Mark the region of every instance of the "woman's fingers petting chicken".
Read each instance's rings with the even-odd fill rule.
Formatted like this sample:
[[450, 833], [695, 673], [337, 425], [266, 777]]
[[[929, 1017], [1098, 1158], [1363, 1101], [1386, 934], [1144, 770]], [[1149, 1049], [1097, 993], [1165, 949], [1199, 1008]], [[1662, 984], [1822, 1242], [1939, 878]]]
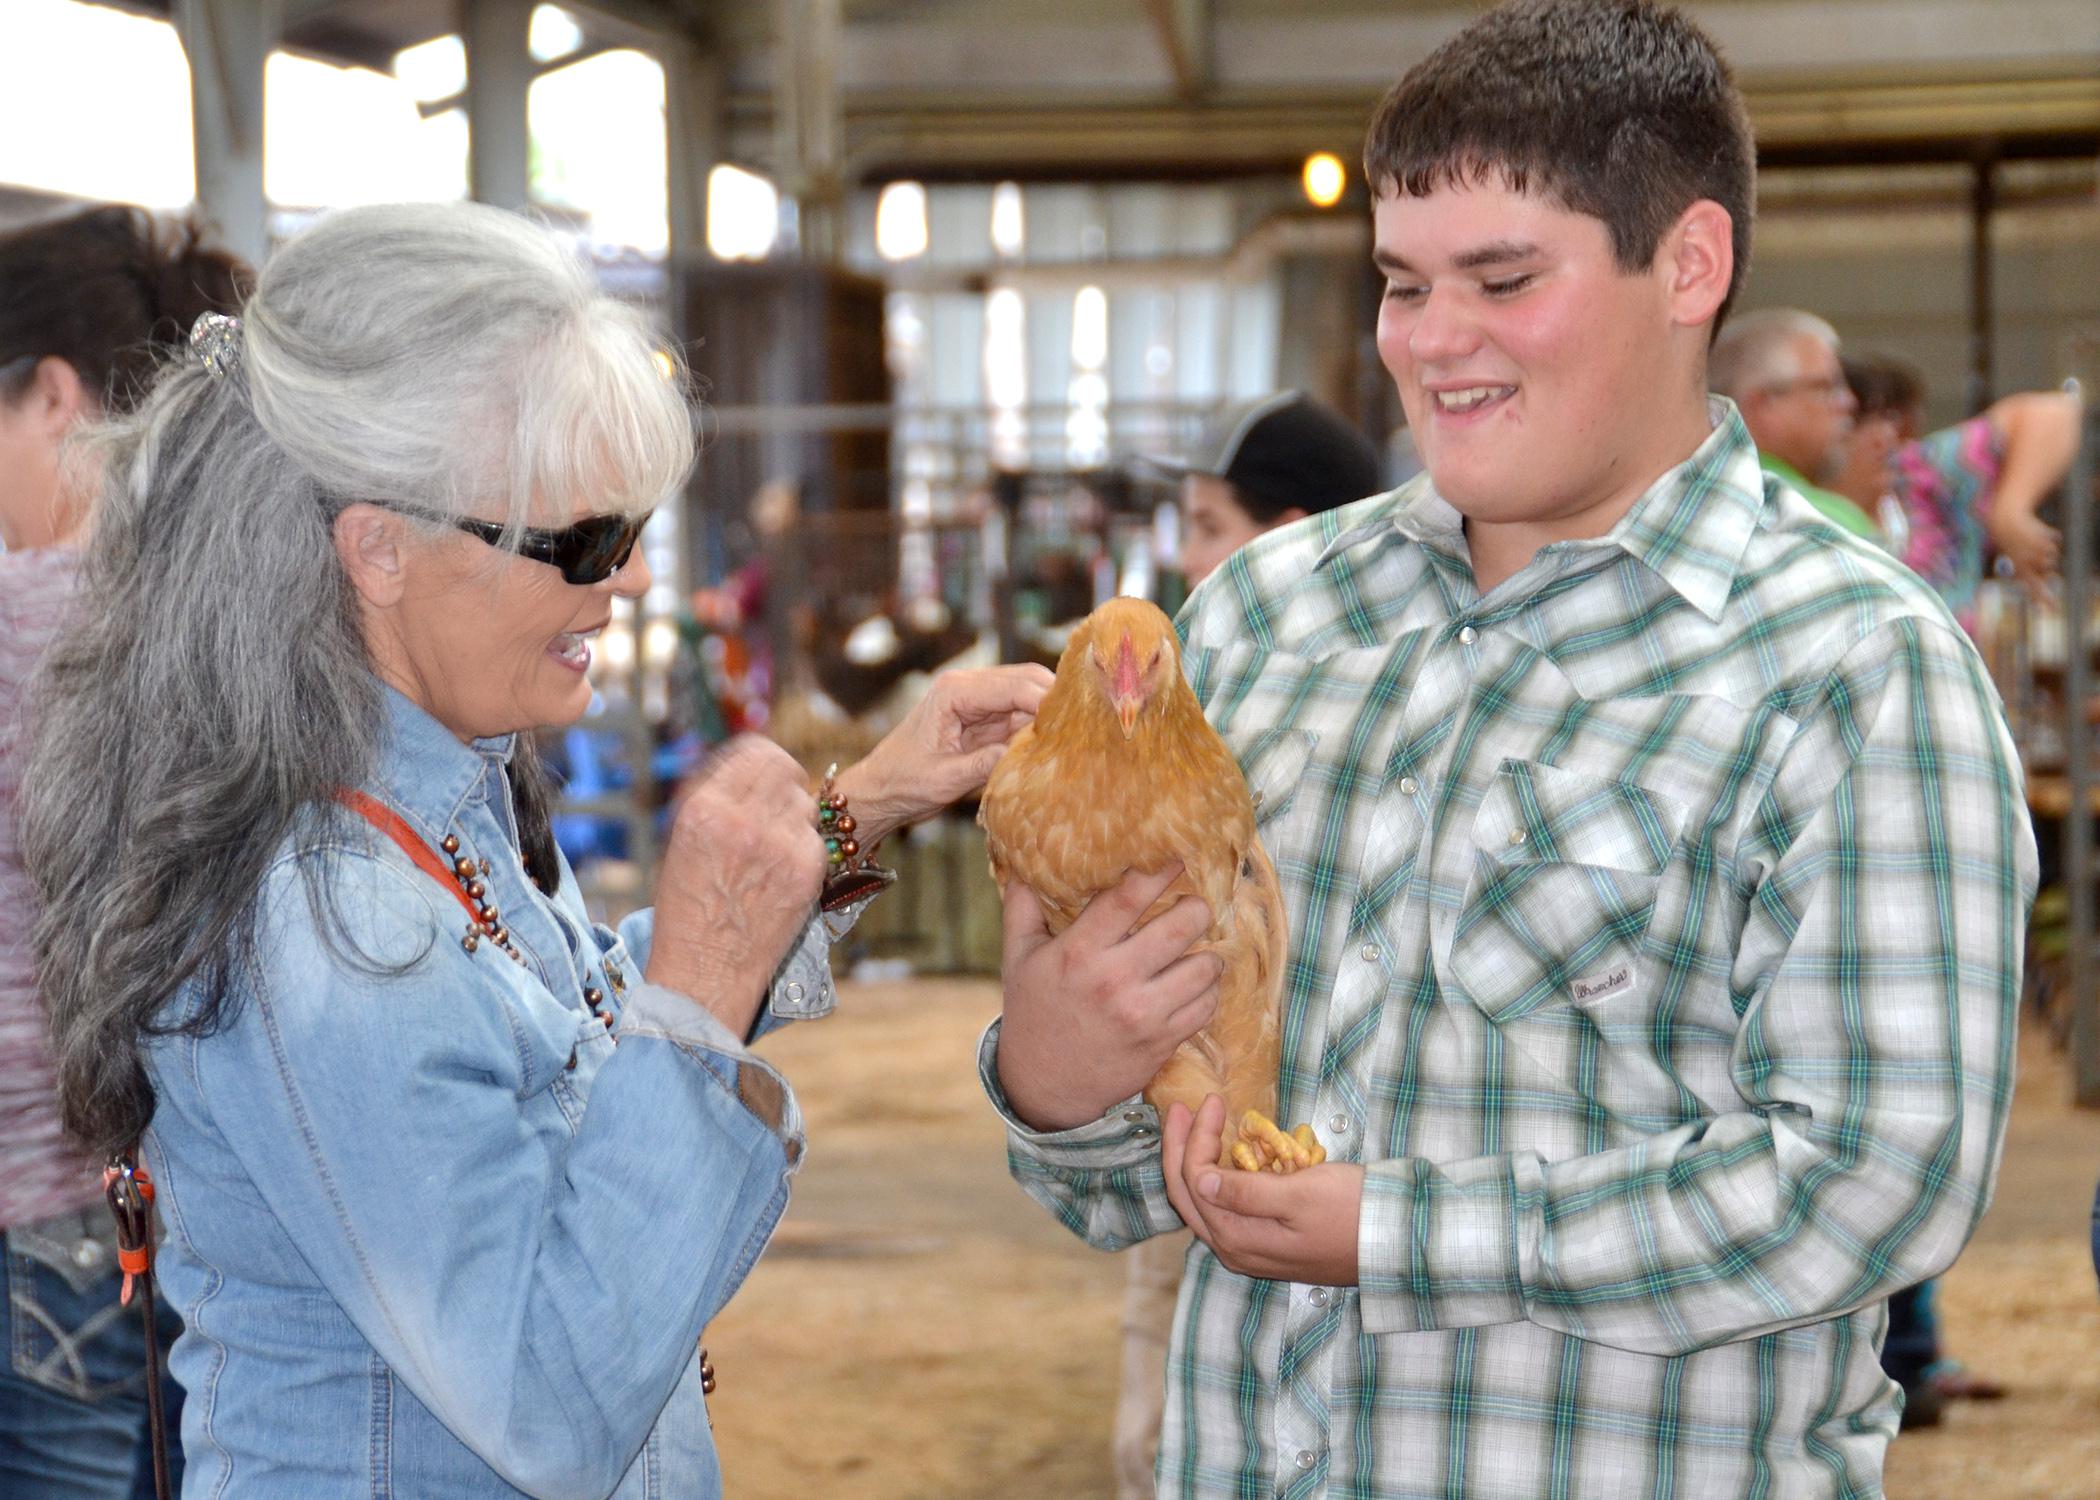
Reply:
[[834, 786], [847, 797], [863, 830], [862, 842], [869, 845], [899, 827], [921, 820], [982, 786], [1013, 734], [1030, 722], [1053, 678], [1040, 666], [1023, 665], [939, 674], [925, 696], [864, 758], [841, 773]]
[[949, 678], [969, 678], [969, 682], [958, 682], [954, 718], [960, 734], [962, 748], [969, 750], [995, 744], [1002, 746], [1011, 735], [1029, 724], [1054, 681], [1052, 672], [1036, 664], [1026, 664], [984, 674], [981, 682], [972, 674], [948, 674], [935, 682], [937, 686]]
[[[1004, 891], [1006, 947], [1002, 967], [1004, 1006], [996, 1062], [999, 1082], [1015, 1115], [1035, 1129], [1067, 1129], [1093, 1120], [1145, 1087], [1189, 1032], [1175, 1027], [1201, 992], [1191, 993], [1191, 973], [1175, 970], [1200, 924], [1184, 920], [1178, 945], [1151, 932], [1176, 914], [1172, 911], [1137, 934], [1129, 933], [1129, 922], [1166, 888], [1168, 875], [1133, 878], [1100, 897], [1063, 933], [1050, 938], [1034, 893], [1012, 881]], [[1125, 913], [1094, 918], [1094, 908], [1114, 900]]]

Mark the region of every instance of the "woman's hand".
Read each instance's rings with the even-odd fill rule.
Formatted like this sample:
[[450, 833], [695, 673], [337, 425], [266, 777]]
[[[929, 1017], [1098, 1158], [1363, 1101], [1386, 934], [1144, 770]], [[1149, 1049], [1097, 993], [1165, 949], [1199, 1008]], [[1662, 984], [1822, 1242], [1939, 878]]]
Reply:
[[1997, 551], [2011, 562], [2016, 580], [2037, 596], [2058, 573], [2062, 538], [2056, 529], [2032, 515], [2015, 513], [2000, 517], [1994, 514], [1988, 526]]
[[815, 828], [815, 808], [802, 770], [784, 750], [762, 738], [744, 737], [731, 742], [704, 770], [679, 807], [664, 855], [657, 894], [655, 925], [647, 978], [689, 996], [716, 1015], [739, 1038], [747, 1037], [774, 972], [811, 915], [826, 869], [825, 851]]
[[889, 832], [935, 813], [982, 787], [1011, 737], [1030, 722], [1054, 678], [1043, 666], [1020, 665], [939, 674], [925, 698], [862, 760], [839, 775], [834, 788], [848, 799], [863, 848], [871, 847]]

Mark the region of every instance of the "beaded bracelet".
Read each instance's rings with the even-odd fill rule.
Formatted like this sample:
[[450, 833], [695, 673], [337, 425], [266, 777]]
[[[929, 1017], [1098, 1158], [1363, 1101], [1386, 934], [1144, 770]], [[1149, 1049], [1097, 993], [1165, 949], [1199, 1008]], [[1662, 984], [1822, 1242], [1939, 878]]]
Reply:
[[897, 871], [875, 863], [871, 851], [864, 852], [856, 835], [858, 830], [846, 797], [833, 788], [839, 768], [835, 762], [826, 771], [817, 797], [818, 827], [825, 840], [828, 867], [819, 902], [824, 912], [836, 911], [883, 890], [896, 881]]

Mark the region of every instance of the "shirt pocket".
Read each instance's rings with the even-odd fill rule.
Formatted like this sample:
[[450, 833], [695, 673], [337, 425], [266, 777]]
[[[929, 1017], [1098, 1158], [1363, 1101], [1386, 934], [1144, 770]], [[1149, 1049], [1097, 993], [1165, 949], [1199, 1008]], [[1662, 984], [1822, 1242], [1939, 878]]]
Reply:
[[1471, 828], [1472, 868], [1454, 929], [1449, 972], [1471, 1003], [1495, 1022], [1509, 1022], [1555, 1003], [1591, 1008], [1637, 993], [1643, 980], [1641, 951], [1656, 895], [1686, 817], [1683, 806], [1645, 787], [1536, 762], [1504, 760], [1478, 808]]
[[1227, 734], [1226, 741], [1238, 762], [1253, 799], [1257, 826], [1263, 829], [1279, 824], [1294, 802], [1320, 736], [1314, 731], [1291, 728], [1272, 728], [1246, 733]]

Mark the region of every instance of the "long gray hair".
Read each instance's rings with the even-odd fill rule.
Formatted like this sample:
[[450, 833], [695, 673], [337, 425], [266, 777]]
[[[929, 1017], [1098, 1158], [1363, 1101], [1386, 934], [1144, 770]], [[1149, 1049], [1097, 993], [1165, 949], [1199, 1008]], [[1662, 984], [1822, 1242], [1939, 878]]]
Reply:
[[[150, 1120], [154, 1099], [139, 1052], [146, 1035], [207, 1032], [224, 1023], [253, 950], [258, 885], [289, 839], [304, 844], [334, 815], [333, 793], [369, 778], [384, 737], [384, 698], [364, 642], [356, 597], [331, 540], [334, 515], [356, 499], [448, 516], [503, 513], [511, 526], [565, 523], [580, 494], [597, 510], [647, 511], [677, 490], [693, 461], [692, 421], [682, 385], [640, 314], [601, 295], [589, 270], [537, 226], [475, 205], [404, 205], [340, 211], [285, 246], [265, 268], [244, 313], [238, 371], [219, 377], [189, 363], [170, 366], [142, 408], [92, 437], [103, 464], [76, 620], [45, 659], [33, 697], [23, 813], [25, 859], [43, 903], [33, 942], [51, 1019], [64, 1122], [87, 1146], [107, 1153], [132, 1143]], [[335, 929], [321, 862], [303, 861], [306, 889], [325, 936]]]

